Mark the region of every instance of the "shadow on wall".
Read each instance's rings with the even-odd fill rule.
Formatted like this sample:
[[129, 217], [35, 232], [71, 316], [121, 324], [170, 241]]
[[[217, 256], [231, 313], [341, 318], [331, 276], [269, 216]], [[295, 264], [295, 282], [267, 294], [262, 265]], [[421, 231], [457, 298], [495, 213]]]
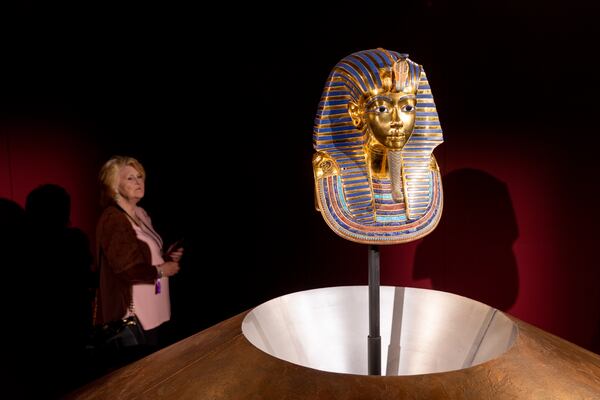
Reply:
[[474, 169], [459, 169], [448, 174], [443, 179], [445, 203], [441, 220], [437, 228], [421, 242], [416, 251], [413, 278], [418, 279], [430, 278], [433, 289], [455, 293], [481, 302], [503, 311], [510, 309], [516, 301], [519, 286], [518, 273], [515, 256], [512, 248], [518, 236], [518, 229], [512, 202], [505, 184], [494, 177], [482, 171]]
[[[56, 398], [89, 380], [96, 367], [90, 361], [84, 347], [91, 322], [90, 271], [91, 256], [87, 239], [83, 232], [69, 226], [70, 210], [70, 197], [66, 190], [58, 185], [46, 184], [35, 189], [28, 195], [25, 209], [12, 200], [0, 198], [0, 251], [2, 255], [3, 279], [4, 284], [0, 294], [0, 301], [5, 305], [2, 319], [8, 328], [4, 330], [7, 345], [3, 352], [6, 364], [11, 366], [11, 379], [6, 383], [14, 386], [24, 398]], [[31, 384], [31, 376], [36, 376], [35, 385]]]
[[[37, 361], [28, 367], [30, 373], [39, 376], [39, 387], [29, 387], [31, 391], [42, 390], [50, 397], [63, 393], [86, 382], [90, 377], [92, 366], [85, 350], [87, 336], [92, 323], [92, 296], [93, 276], [90, 269], [92, 258], [87, 237], [81, 230], [70, 226], [71, 199], [69, 193], [61, 186], [54, 184], [44, 184], [31, 191], [27, 197], [26, 204], [28, 256], [22, 271], [22, 283], [28, 290], [26, 297], [21, 304], [24, 309], [36, 316], [26, 320], [19, 325], [23, 330], [21, 339], [24, 345], [22, 352], [23, 358], [34, 357]], [[55, 364], [59, 358], [61, 363]]]

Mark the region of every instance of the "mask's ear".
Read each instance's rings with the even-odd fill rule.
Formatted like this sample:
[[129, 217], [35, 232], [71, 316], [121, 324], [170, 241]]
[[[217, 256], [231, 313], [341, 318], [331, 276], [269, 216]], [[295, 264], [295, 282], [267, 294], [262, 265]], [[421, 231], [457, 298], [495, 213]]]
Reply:
[[359, 130], [363, 128], [365, 124], [364, 117], [364, 112], [360, 106], [355, 102], [351, 100], [348, 104], [348, 111], [353, 123], [358, 130], [359, 128]]

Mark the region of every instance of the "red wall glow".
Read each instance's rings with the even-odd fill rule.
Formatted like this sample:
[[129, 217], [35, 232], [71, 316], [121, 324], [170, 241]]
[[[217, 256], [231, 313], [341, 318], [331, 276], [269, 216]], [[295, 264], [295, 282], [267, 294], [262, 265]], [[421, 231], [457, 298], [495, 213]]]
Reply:
[[[599, 351], [600, 293], [596, 287], [600, 279], [600, 271], [597, 267], [597, 242], [595, 231], [600, 213], [589, 201], [590, 193], [576, 189], [595, 179], [594, 172], [575, 164], [557, 163], [563, 148], [540, 148], [540, 143], [527, 134], [507, 136], [497, 132], [463, 132], [456, 134], [447, 128], [445, 142], [435, 152], [443, 175], [445, 203], [441, 222], [433, 233], [418, 241], [404, 245], [381, 246], [382, 285], [430, 288], [452, 292], [481, 301], [587, 348]], [[97, 172], [103, 160], [100, 148], [105, 145], [65, 127], [30, 123], [3, 129], [0, 138], [0, 196], [10, 198], [24, 206], [26, 195], [41, 183], [53, 183], [65, 187], [72, 199], [71, 225], [81, 228], [93, 241], [94, 224], [98, 213]], [[290, 291], [342, 284], [366, 284], [366, 247], [338, 239], [324, 224], [319, 215], [307, 205], [311, 200], [302, 198], [302, 204], [295, 204], [307, 214], [288, 230], [289, 240], [279, 244], [282, 250], [274, 255], [273, 265], [279, 275], [275, 282], [277, 289]], [[146, 149], [141, 157], [144, 161], [161, 159], [156, 165], [166, 166], [165, 153]], [[283, 207], [276, 210], [272, 223], [279, 224], [293, 208]], [[297, 260], [290, 260], [286, 271], [279, 267], [281, 260], [290, 259], [290, 251], [297, 251]], [[200, 172], [191, 168], [185, 168], [190, 177]], [[241, 277], [227, 276], [234, 286]], [[194, 308], [189, 295], [185, 303]], [[265, 216], [257, 209], [257, 220]], [[275, 290], [264, 283], [263, 290]], [[311, 226], [303, 231], [296, 226]], [[316, 225], [306, 225], [306, 218]]]
[[470, 297], [501, 309], [519, 318], [588, 348], [595, 346], [600, 312], [600, 292], [596, 289], [600, 278], [599, 269], [595, 267], [596, 252], [593, 243], [583, 247], [577, 237], [593, 237], [594, 233], [590, 221], [596, 218], [597, 212], [583, 216], [581, 209], [565, 206], [565, 198], [571, 195], [568, 183], [578, 171], [565, 170], [565, 163], [558, 163], [558, 154], [541, 148], [540, 142], [528, 142], [526, 134], [510, 141], [503, 135], [485, 132], [480, 135], [469, 134], [449, 138], [436, 152], [444, 177], [445, 210], [439, 226], [430, 236], [407, 246], [384, 247], [382, 251], [382, 284], [421, 287], [447, 291]]
[[48, 123], [26, 123], [4, 127], [0, 139], [0, 197], [9, 198], [24, 207], [27, 195], [39, 185], [50, 183], [62, 186], [71, 195], [71, 226], [81, 228], [92, 240], [98, 208], [97, 170], [99, 169], [98, 151], [93, 140], [80, 133], [72, 131], [65, 127], [52, 125]]

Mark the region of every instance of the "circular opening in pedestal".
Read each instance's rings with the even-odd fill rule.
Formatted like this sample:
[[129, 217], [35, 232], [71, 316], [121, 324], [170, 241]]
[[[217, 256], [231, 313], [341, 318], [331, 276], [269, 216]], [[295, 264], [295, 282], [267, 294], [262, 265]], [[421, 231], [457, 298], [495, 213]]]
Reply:
[[[444, 292], [423, 289], [382, 286], [380, 292], [381, 375], [413, 375], [457, 370], [470, 367], [498, 357], [510, 348], [516, 337], [517, 327], [506, 315], [494, 308], [467, 298]], [[368, 310], [368, 286], [350, 286], [324, 288], [293, 293], [273, 299], [260, 305], [247, 314], [242, 323], [243, 334], [256, 347], [273, 356], [299, 365], [324, 371], [367, 375], [367, 337], [369, 333]]]

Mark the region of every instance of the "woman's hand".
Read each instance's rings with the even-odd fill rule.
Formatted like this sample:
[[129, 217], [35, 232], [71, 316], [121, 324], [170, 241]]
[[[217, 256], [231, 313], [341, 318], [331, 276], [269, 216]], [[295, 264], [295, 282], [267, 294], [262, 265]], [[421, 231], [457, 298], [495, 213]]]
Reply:
[[184, 251], [184, 249], [182, 245], [183, 241], [183, 239], [179, 239], [179, 240], [170, 245], [165, 255], [166, 259], [173, 261], [178, 263], [180, 261]]
[[183, 254], [185, 248], [181, 247], [180, 248], [174, 249], [170, 249], [166, 255], [167, 259], [179, 263]]
[[165, 277], [169, 277], [174, 275], [179, 272], [180, 268], [178, 262], [170, 261], [168, 261], [158, 266], [162, 271], [162, 276]]

